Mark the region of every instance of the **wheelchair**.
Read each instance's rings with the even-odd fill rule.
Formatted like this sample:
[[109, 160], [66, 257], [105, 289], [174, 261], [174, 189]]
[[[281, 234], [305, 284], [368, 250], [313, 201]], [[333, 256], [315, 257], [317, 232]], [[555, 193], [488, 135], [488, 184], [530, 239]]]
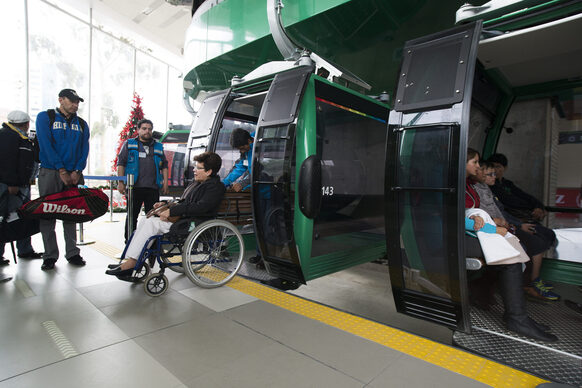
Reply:
[[[142, 249], [131, 276], [117, 277], [121, 280], [132, 282], [143, 282], [146, 294], [153, 297], [163, 295], [169, 287], [168, 277], [164, 274], [166, 268], [179, 273], [183, 273], [195, 284], [204, 288], [213, 288], [221, 286], [229, 282], [236, 274], [242, 265], [245, 251], [243, 237], [237, 227], [227, 220], [221, 219], [212, 219], [199, 224], [190, 233], [175, 233], [171, 231], [162, 235], [155, 235], [149, 238]], [[123, 250], [120, 262], [124, 259], [133, 234]], [[159, 272], [151, 273], [157, 261], [159, 265]]]

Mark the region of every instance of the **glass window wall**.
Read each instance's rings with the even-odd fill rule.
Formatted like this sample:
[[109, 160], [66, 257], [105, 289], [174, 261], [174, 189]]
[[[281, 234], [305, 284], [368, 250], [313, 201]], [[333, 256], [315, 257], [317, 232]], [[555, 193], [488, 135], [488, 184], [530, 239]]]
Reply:
[[[78, 114], [88, 120], [88, 98], [90, 69], [89, 62], [90, 32], [89, 25], [72, 17], [50, 5], [38, 0], [29, 0], [28, 14], [29, 28], [29, 76], [30, 114], [34, 117], [41, 111], [57, 106], [57, 96], [59, 91], [64, 88], [71, 88], [76, 90], [79, 95], [85, 99], [85, 103], [80, 103]], [[45, 21], [50, 20], [50, 24]]]
[[141, 52], [137, 52], [136, 62], [135, 89], [138, 94], [143, 98], [142, 102], [142, 106], [145, 117], [153, 121], [154, 125], [154, 130], [164, 133], [167, 129], [166, 113], [168, 66], [148, 55]]
[[99, 175], [112, 173], [113, 164], [102, 161], [112, 161], [116, 157], [115, 152], [118, 140], [118, 135], [129, 117], [133, 96], [132, 92], [134, 79], [133, 67], [134, 59], [134, 50], [128, 45], [109, 35], [99, 31], [94, 31], [93, 40], [91, 106], [91, 156], [90, 161], [92, 173]]
[[[130, 116], [134, 90], [140, 95], [145, 115], [153, 121], [156, 131], [165, 132], [169, 122], [176, 124], [190, 124], [192, 119], [182, 103], [182, 80], [179, 70], [170, 65], [175, 65], [158, 59], [156, 55], [143, 39], [138, 40], [127, 30], [108, 22], [106, 16], [99, 20], [90, 18], [91, 12], [89, 3], [83, 4], [68, 0], [12, 0], [0, 2], [0, 41], [5, 53], [10, 53], [0, 64], [0, 81], [4, 88], [0, 96], [0, 120], [4, 121], [8, 112], [15, 109], [27, 111], [35, 121], [38, 112], [58, 106], [58, 91], [64, 88], [74, 88], [85, 101], [79, 105], [79, 114], [89, 123], [91, 130], [91, 148], [87, 172], [93, 175], [106, 175], [111, 173], [119, 133]], [[157, 49], [152, 41], [151, 47]]]
[[25, 4], [23, 0], [8, 1], [0, 2], [0, 34], [2, 42], [3, 60], [1, 61], [0, 82], [4, 91], [0, 95], [0, 116], [3, 122], [9, 112], [16, 109], [26, 111], [27, 109], [26, 92], [26, 56], [25, 17]]

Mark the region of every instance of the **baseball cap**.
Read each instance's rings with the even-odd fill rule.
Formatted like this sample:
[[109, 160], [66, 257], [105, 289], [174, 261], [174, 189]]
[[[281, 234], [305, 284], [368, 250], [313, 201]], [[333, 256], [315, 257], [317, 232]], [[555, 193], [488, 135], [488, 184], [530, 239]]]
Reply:
[[58, 97], [65, 97], [72, 101], [79, 101], [84, 102], [84, 99], [79, 96], [75, 90], [71, 89], [64, 89], [59, 92]]
[[15, 111], [11, 111], [7, 116], [8, 122], [12, 123], [17, 124], [25, 123], [30, 121], [30, 118], [28, 114], [22, 111], [16, 110]]

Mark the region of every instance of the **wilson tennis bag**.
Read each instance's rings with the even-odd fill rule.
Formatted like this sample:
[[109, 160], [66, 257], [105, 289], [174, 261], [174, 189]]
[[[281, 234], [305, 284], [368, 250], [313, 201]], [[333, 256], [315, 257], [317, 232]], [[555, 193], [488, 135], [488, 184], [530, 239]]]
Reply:
[[47, 219], [57, 219], [79, 223], [94, 220], [107, 212], [109, 203], [109, 199], [105, 193], [99, 189], [79, 188], [72, 188], [61, 192], [42, 196], [25, 204], [19, 209], [19, 213], [24, 217], [28, 218]]

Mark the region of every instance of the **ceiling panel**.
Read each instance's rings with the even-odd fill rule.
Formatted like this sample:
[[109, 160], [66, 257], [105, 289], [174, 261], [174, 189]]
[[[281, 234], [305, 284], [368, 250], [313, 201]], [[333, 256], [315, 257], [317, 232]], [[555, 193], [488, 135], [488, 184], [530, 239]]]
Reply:
[[126, 18], [129, 24], [135, 24], [147, 30], [154, 35], [165, 44], [173, 51], [177, 50], [181, 53], [184, 43], [184, 37], [187, 29], [191, 21], [191, 4], [175, 6], [163, 0], [99, 0], [114, 12]]

